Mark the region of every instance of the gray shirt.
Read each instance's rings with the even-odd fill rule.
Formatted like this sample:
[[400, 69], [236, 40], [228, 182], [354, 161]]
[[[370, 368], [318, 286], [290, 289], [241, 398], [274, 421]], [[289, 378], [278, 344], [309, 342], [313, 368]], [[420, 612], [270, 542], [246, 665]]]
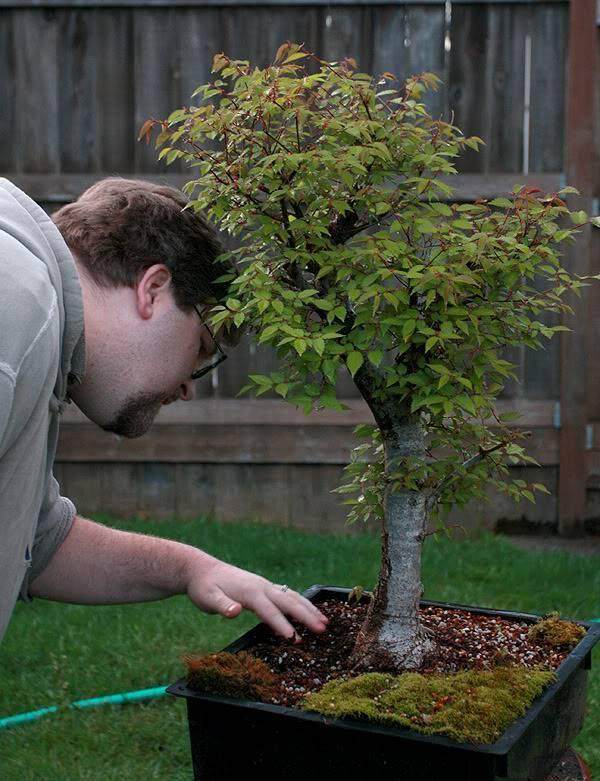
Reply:
[[0, 641], [3, 636], [18, 597], [30, 602], [29, 583], [42, 572], [67, 535], [75, 514], [75, 506], [61, 495], [52, 471], [57, 442], [59, 419], [67, 394], [67, 383], [81, 377], [84, 371], [83, 306], [81, 289], [73, 258], [60, 233], [47, 214], [24, 193], [6, 179], [0, 178]]

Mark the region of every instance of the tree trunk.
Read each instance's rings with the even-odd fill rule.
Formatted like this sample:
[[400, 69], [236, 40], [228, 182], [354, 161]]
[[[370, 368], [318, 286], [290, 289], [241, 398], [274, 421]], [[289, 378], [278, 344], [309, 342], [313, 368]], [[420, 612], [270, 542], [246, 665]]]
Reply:
[[[426, 654], [434, 648], [419, 620], [419, 601], [422, 593], [421, 574], [421, 552], [427, 521], [426, 494], [420, 491], [406, 490], [392, 492], [388, 483], [384, 498], [384, 518], [382, 530], [382, 554], [379, 580], [364, 623], [358, 635], [352, 658], [355, 670], [385, 670], [414, 669], [420, 666]], [[400, 456], [414, 456], [425, 459], [424, 431], [418, 417], [394, 424], [391, 430], [383, 431], [386, 467], [386, 475], [398, 469], [394, 464]]]

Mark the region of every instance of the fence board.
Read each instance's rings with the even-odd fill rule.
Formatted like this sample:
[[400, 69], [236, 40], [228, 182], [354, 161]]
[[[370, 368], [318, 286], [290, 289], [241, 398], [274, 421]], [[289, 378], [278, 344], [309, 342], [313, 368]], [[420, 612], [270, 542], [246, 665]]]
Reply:
[[[372, 17], [371, 8], [367, 6], [359, 7], [333, 7], [327, 10], [324, 16], [324, 23], [321, 29], [319, 56], [330, 61], [338, 61], [346, 57], [353, 57], [356, 61], [360, 72], [371, 72], [373, 54], [372, 33]], [[401, 45], [401, 41], [397, 41], [396, 45]], [[402, 14], [402, 7], [397, 10]]]
[[96, 12], [74, 10], [71, 14], [61, 14], [57, 17], [61, 76], [58, 86], [58, 111], [60, 154], [60, 170], [66, 172], [90, 172], [99, 170], [99, 137], [96, 131], [96, 116], [98, 108], [95, 98], [97, 83], [97, 41]]
[[496, 7], [485, 4], [461, 5], [452, 4], [451, 43], [449, 74], [449, 108], [455, 111], [455, 123], [468, 135], [478, 135], [486, 141], [486, 146], [478, 153], [467, 151], [459, 163], [459, 170], [465, 172], [488, 171], [522, 171], [523, 91], [525, 40], [527, 30], [528, 8], [513, 6]]
[[[177, 35], [179, 15], [175, 9], [138, 10], [133, 17], [134, 41], [133, 53], [134, 67], [134, 84], [133, 97], [136, 134], [147, 119], [151, 117], [161, 119], [166, 118], [174, 109], [179, 107], [179, 74], [175, 61], [180, 46]], [[142, 142], [135, 145], [135, 156], [134, 169], [141, 172], [158, 171], [165, 172], [169, 170], [175, 173], [180, 160], [168, 167], [165, 162], [156, 160], [158, 153], [153, 143], [147, 144]]]
[[[446, 82], [446, 60], [444, 48], [445, 30], [445, 10], [443, 6], [435, 6], [420, 8], [408, 7], [384, 7], [373, 10], [373, 51], [372, 72], [376, 75], [388, 70], [401, 79], [411, 75], [428, 71], [436, 73], [442, 80]], [[425, 102], [433, 117], [440, 117], [445, 111], [446, 105], [445, 92], [443, 87], [437, 92], [431, 92], [426, 95]]]
[[[478, 198], [492, 198], [510, 193], [515, 183], [537, 187], [546, 192], [555, 192], [566, 183], [564, 175], [559, 172], [552, 173], [533, 173], [528, 175], [511, 173], [461, 174], [439, 178], [452, 187], [454, 192], [451, 199], [459, 202], [476, 200]], [[2, 171], [2, 176], [8, 178], [35, 200], [41, 202], [61, 204], [73, 201], [86, 189], [105, 176], [111, 175], [110, 171], [93, 174], [25, 174], [12, 170]], [[180, 188], [192, 178], [191, 173], [176, 174], [160, 172], [149, 173], [130, 171], [122, 171], [117, 175], [127, 178], [136, 178]]]
[[21, 11], [14, 14], [15, 71], [7, 76], [15, 80], [16, 114], [12, 131], [19, 142], [15, 147], [14, 169], [28, 173], [54, 173], [60, 171], [60, 147], [58, 97], [59, 74], [58, 61], [59, 32], [56, 11]]
[[[0, 122], [0, 170], [9, 170], [15, 167], [16, 154], [15, 150], [16, 140], [15, 128], [16, 124], [16, 83], [15, 78], [0, 78], [0, 106], [2, 106], [2, 116]], [[14, 14], [4, 13], [0, 15], [0, 74], [14, 74], [16, 70], [16, 59], [14, 43]]]
[[532, 37], [531, 64], [531, 100], [530, 115], [531, 119], [530, 138], [530, 171], [551, 171], [563, 169], [563, 161], [565, 114], [566, 54], [568, 35], [568, 4], [560, 6], [543, 5], [530, 8], [531, 19], [530, 32]]
[[133, 170], [136, 146], [136, 131], [134, 114], [132, 110], [134, 92], [133, 33], [133, 19], [130, 11], [121, 9], [99, 9], [95, 14], [96, 37], [95, 66], [97, 73], [95, 99], [97, 107], [96, 116], [96, 132], [98, 137], [99, 155], [99, 170], [114, 173]]
[[[398, 0], [377, 0], [376, 4], [363, 0], [103, 0], [103, 6], [108, 8], [119, 7], [151, 8], [172, 7], [178, 8], [183, 7], [232, 6], [238, 7], [247, 6], [313, 6], [324, 5], [328, 6], [345, 5], [396, 5]], [[0, 0], [0, 7], [8, 8], [53, 7], [67, 8], [76, 7], [97, 8], [100, 0]], [[485, 4], [523, 4], [527, 5], [544, 4], [564, 4], [565, 0], [485, 0]], [[445, 5], [446, 0], [405, 0], [404, 4], [411, 5]], [[460, 0], [461, 5], [474, 3], [481, 4], [481, 0]]]
[[486, 145], [483, 151], [485, 170], [523, 172], [524, 81], [525, 69], [525, 39], [528, 32], [529, 9], [524, 6], [506, 7], [494, 6], [487, 9], [489, 24], [484, 94], [487, 105], [485, 115], [486, 122], [484, 133]]

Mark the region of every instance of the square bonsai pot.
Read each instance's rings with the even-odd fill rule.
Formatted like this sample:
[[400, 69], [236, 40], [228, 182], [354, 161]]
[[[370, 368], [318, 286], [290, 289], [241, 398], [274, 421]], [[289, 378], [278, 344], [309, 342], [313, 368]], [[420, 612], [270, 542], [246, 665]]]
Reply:
[[[577, 622], [587, 629], [587, 633], [556, 671], [557, 678], [530, 707], [524, 716], [514, 721], [495, 743], [482, 745], [460, 743], [443, 736], [428, 736], [409, 729], [347, 718], [331, 718], [293, 708], [199, 693], [188, 688], [184, 678], [167, 688], [169, 693], [186, 699], [194, 776], [199, 781], [224, 781], [249, 775], [262, 781], [315, 781], [319, 778], [370, 781], [442, 781], [447, 778], [462, 781], [543, 781], [580, 730], [585, 716], [587, 680], [592, 648], [600, 638], [600, 625]], [[540, 618], [534, 615], [422, 600], [421, 606], [437, 606], [532, 623]], [[313, 585], [303, 595], [315, 603], [328, 599], [346, 600], [350, 589]], [[232, 653], [247, 650], [264, 635], [265, 625], [259, 624], [223, 650]]]

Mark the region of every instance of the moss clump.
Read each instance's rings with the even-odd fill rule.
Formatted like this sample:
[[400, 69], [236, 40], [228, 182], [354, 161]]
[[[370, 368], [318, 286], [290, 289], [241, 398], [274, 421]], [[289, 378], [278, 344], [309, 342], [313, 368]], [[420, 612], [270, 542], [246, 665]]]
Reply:
[[183, 657], [187, 670], [187, 683], [190, 688], [201, 692], [238, 698], [264, 701], [276, 696], [278, 691], [278, 679], [271, 671], [267, 664], [244, 651], [237, 654], [222, 652], [207, 655], [195, 656], [188, 655]]
[[586, 629], [572, 622], [560, 619], [558, 613], [553, 612], [543, 618], [531, 627], [528, 631], [528, 637], [532, 640], [554, 647], [563, 647], [566, 649], [570, 649], [576, 646], [586, 633]]
[[328, 683], [320, 690], [307, 696], [301, 705], [305, 710], [316, 711], [328, 716], [365, 718], [376, 722], [403, 726], [427, 734], [442, 734], [461, 742], [480, 744], [491, 743], [498, 739], [510, 723], [524, 714], [531, 703], [555, 677], [553, 672], [537, 669], [531, 670], [510, 666], [503, 666], [489, 670], [472, 670], [450, 675], [422, 675], [418, 673], [405, 673], [401, 675], [369, 673], [350, 679], [337, 679]]

